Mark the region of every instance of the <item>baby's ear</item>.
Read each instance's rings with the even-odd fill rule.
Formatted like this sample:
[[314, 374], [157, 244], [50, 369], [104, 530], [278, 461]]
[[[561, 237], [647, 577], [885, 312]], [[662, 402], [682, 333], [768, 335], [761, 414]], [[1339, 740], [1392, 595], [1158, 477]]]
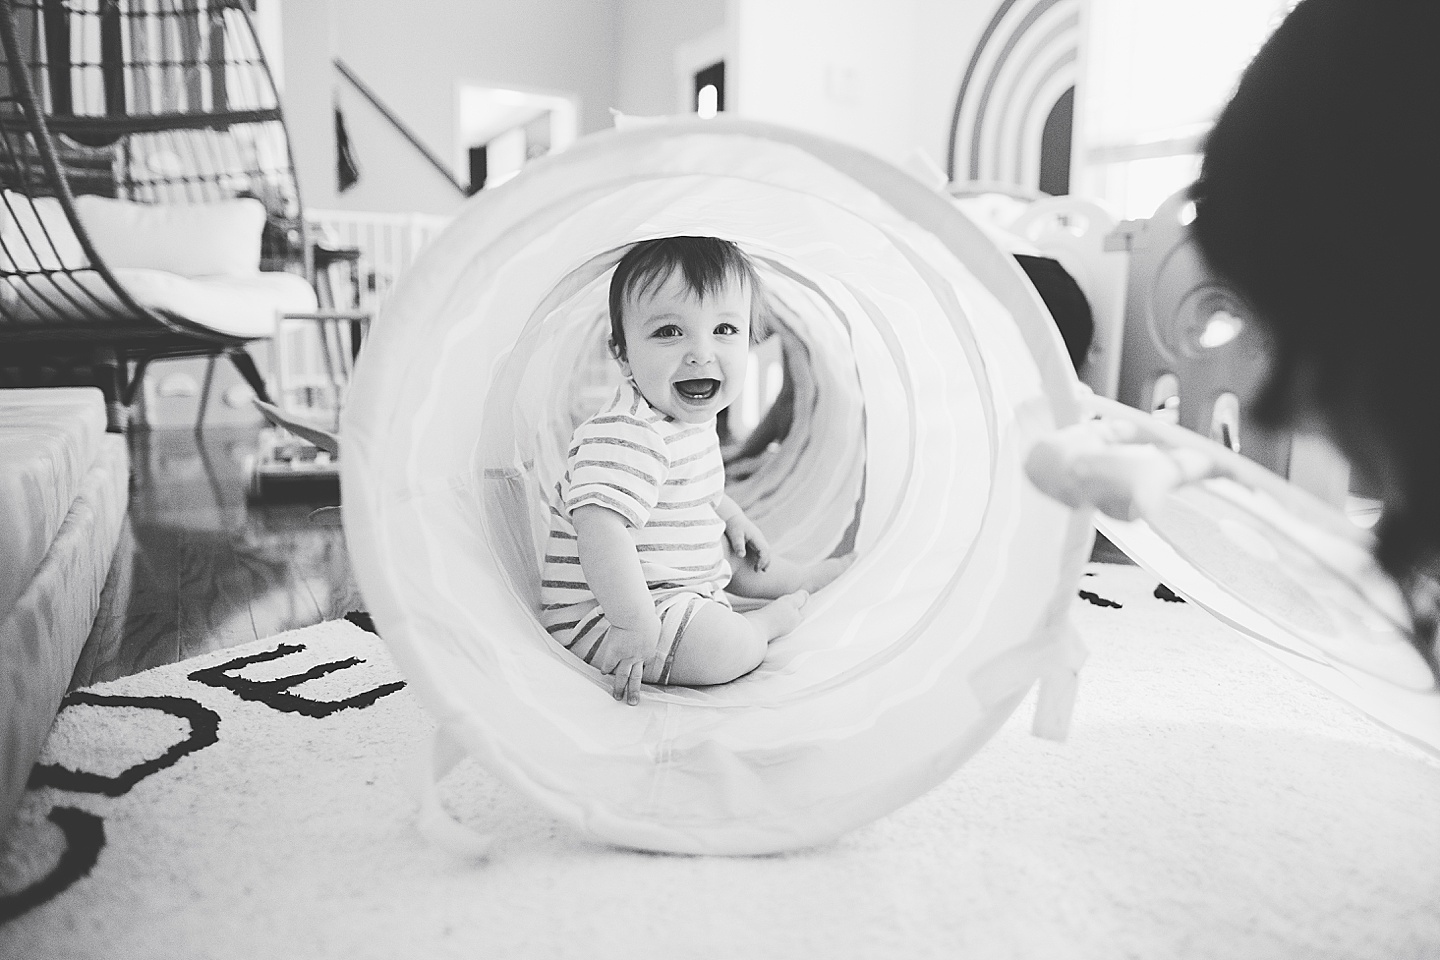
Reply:
[[622, 376], [628, 379], [633, 378], [631, 366], [623, 350], [612, 343], [612, 354], [622, 372]]

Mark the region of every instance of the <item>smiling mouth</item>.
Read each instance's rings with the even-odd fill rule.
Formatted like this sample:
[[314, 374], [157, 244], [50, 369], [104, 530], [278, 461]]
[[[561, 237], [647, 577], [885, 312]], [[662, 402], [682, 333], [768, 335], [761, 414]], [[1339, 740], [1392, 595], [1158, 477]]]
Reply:
[[712, 378], [701, 378], [676, 381], [673, 386], [683, 399], [694, 402], [701, 402], [709, 400], [716, 396], [720, 387], [720, 381]]

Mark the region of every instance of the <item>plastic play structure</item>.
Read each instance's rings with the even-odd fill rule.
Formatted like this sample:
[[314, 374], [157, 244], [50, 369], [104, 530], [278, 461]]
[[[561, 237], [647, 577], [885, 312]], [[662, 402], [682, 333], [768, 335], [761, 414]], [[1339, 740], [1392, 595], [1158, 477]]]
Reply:
[[[358, 580], [380, 631], [438, 725], [422, 820], [440, 817], [433, 781], [465, 752], [577, 830], [621, 846], [691, 853], [761, 854], [820, 843], [896, 808], [949, 776], [995, 732], [1038, 679], [1036, 733], [1063, 736], [1083, 654], [1066, 617], [1093, 537], [1094, 504], [1124, 501], [1114, 535], [1179, 590], [1304, 666], [1318, 680], [1348, 698], [1417, 741], [1440, 751], [1440, 698], [1386, 597], [1375, 595], [1362, 532], [1343, 530], [1344, 517], [1207, 439], [1098, 400], [1078, 380], [1054, 326], [1017, 264], [945, 196], [864, 152], [792, 130], [723, 118], [652, 124], [593, 136], [472, 200], [399, 285], [373, 328], [342, 417], [344, 521]], [[724, 687], [645, 687], [639, 707], [617, 706], [597, 673], [549, 638], [536, 619], [545, 501], [574, 425], [604, 401], [618, 374], [604, 361], [605, 281], [622, 251], [640, 238], [702, 231], [738, 241], [762, 267], [795, 384], [792, 430], [730, 491], [783, 553], [808, 561], [856, 548], [856, 565], [811, 600], [803, 626], [775, 643], [759, 670]], [[1248, 578], [1267, 573], [1258, 608], [1247, 606], [1245, 580], [1218, 569], [1241, 544]], [[1174, 450], [1193, 446], [1207, 480], [1181, 486]], [[1326, 594], [1327, 628], [1296, 620], [1312, 594]], [[1385, 703], [1386, 690], [1406, 690], [1404, 706]], [[1240, 624], [1238, 608], [1263, 616]]]
[[1178, 424], [1240, 453], [1340, 509], [1345, 506], [1350, 471], [1340, 455], [1318, 437], [1263, 430], [1244, 415], [1245, 401], [1254, 395], [1266, 369], [1268, 348], [1247, 302], [1210, 273], [1187, 229], [1194, 210], [1187, 187], [1167, 198], [1151, 217], [1122, 231], [1129, 259], [1123, 343], [1124, 363], [1117, 371], [1118, 391], [1105, 394], [1139, 410], [1162, 411]]

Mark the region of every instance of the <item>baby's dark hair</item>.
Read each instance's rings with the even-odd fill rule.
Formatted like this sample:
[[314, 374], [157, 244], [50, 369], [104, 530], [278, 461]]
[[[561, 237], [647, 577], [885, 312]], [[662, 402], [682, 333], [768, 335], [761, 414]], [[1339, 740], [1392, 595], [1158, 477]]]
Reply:
[[611, 327], [611, 349], [617, 358], [626, 359], [626, 346], [623, 325], [623, 306], [628, 297], [660, 288], [678, 267], [682, 272], [686, 283], [699, 299], [718, 292], [729, 282], [737, 280], [751, 291], [751, 338], [755, 338], [763, 295], [759, 277], [748, 256], [733, 242], [717, 238], [696, 236], [674, 236], [641, 241], [624, 254], [614, 270], [609, 289], [609, 308]]

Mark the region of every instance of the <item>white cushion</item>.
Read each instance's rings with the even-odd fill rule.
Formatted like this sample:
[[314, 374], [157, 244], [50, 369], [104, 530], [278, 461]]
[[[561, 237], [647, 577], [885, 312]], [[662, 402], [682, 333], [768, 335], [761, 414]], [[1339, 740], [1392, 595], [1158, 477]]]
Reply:
[[0, 390], [0, 491], [0, 580], [0, 620], [4, 619], [32, 579], [98, 455], [106, 429], [106, 409], [100, 390], [87, 387]]
[[98, 255], [111, 269], [136, 268], [165, 271], [187, 277], [218, 276], [245, 277], [259, 273], [261, 237], [266, 217], [264, 205], [253, 197], [198, 204], [156, 204], [86, 195], [76, 197], [76, 211]]
[[[302, 276], [285, 272], [259, 272], [247, 277], [221, 276], [185, 277], [166, 271], [120, 267], [113, 272], [117, 280], [140, 305], [166, 315], [190, 321], [231, 336], [257, 338], [272, 336], [280, 314], [312, 312], [318, 307], [314, 291]], [[83, 271], [59, 281], [37, 276], [26, 281], [11, 277], [0, 282], [0, 301], [9, 315], [22, 322], [53, 321], [55, 311], [48, 303], [73, 311], [68, 305], [77, 300], [104, 308], [124, 310], [97, 272]]]
[[3, 208], [0, 212], [0, 270], [19, 271], [78, 269], [89, 267], [88, 261], [58, 199], [54, 197], [30, 198], [21, 193], [5, 190], [3, 194]]

